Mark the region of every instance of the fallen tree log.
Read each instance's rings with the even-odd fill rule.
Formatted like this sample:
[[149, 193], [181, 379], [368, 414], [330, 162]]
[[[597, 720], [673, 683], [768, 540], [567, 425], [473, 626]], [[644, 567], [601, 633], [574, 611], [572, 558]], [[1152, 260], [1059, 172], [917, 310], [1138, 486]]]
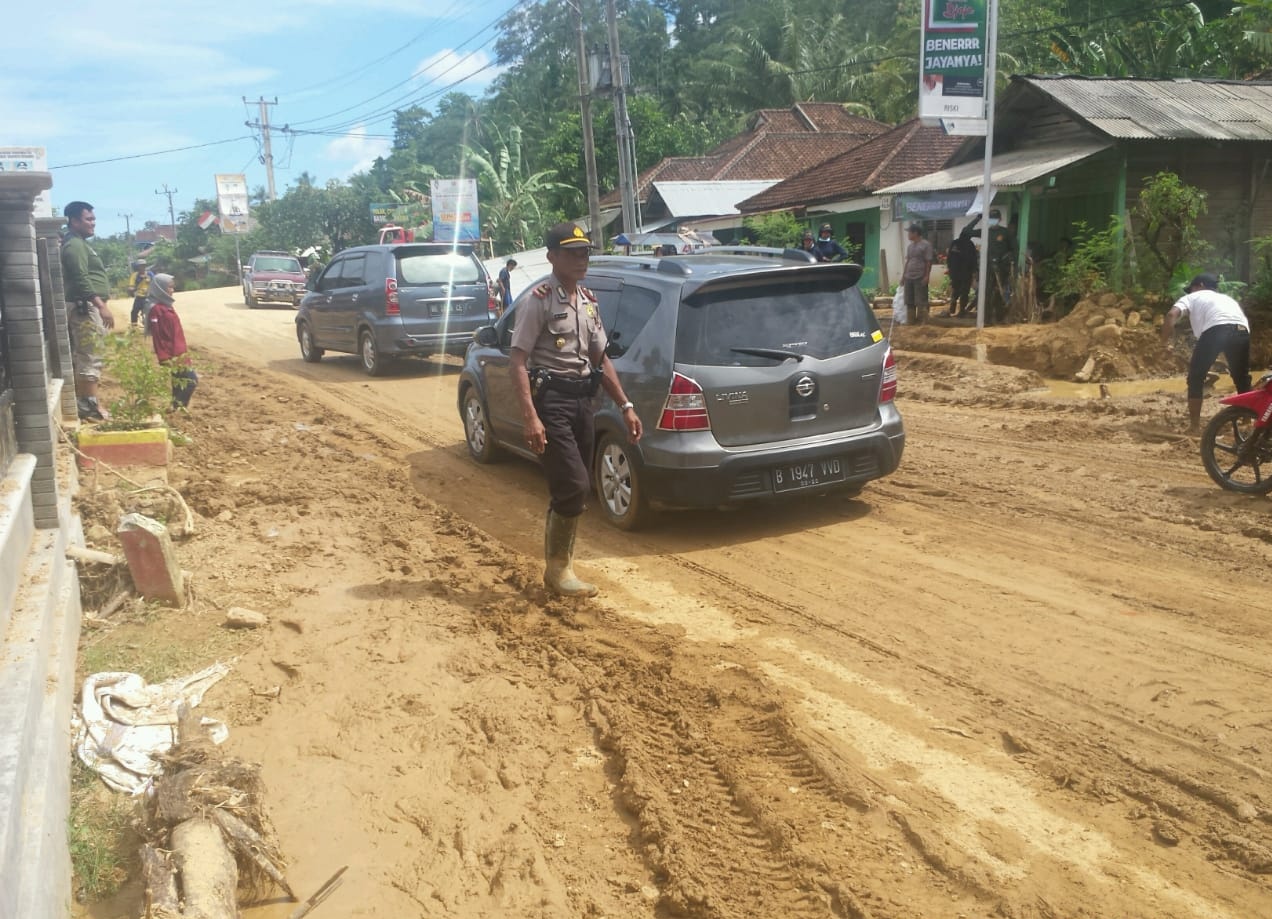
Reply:
[[172, 829], [172, 849], [183, 895], [182, 919], [238, 919], [237, 903], [238, 873], [237, 864], [216, 824], [206, 819], [196, 818], [180, 824]]

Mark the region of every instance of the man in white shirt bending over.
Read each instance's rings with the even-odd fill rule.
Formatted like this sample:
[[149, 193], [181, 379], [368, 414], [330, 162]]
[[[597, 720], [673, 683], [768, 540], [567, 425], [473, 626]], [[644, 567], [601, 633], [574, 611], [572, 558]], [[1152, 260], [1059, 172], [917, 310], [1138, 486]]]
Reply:
[[1221, 352], [1225, 357], [1229, 372], [1238, 392], [1247, 392], [1251, 387], [1249, 321], [1238, 303], [1232, 298], [1217, 291], [1218, 279], [1212, 274], [1200, 274], [1189, 283], [1186, 294], [1176, 302], [1166, 316], [1161, 331], [1163, 345], [1169, 347], [1176, 323], [1181, 316], [1187, 315], [1196, 341], [1187, 378], [1188, 407], [1190, 420], [1189, 435], [1199, 435], [1204, 381], [1210, 366]]

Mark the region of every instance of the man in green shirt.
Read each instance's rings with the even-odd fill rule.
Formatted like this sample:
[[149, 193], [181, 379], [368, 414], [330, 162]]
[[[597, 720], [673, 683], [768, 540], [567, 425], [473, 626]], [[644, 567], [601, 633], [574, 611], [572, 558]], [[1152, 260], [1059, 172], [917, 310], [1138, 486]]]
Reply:
[[103, 364], [102, 353], [104, 335], [114, 326], [114, 318], [107, 304], [109, 284], [103, 262], [87, 241], [95, 233], [95, 215], [91, 205], [82, 201], [73, 201], [63, 209], [68, 222], [68, 232], [60, 247], [68, 314], [78, 412], [81, 420], [104, 420], [105, 416], [98, 404], [98, 387]]

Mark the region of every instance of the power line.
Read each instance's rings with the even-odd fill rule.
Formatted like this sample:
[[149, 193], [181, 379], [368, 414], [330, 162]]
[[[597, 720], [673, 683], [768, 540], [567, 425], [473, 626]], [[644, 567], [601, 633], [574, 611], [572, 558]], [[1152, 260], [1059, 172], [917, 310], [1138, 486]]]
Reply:
[[193, 145], [96, 160], [50, 166], [49, 169], [66, 169], [84, 166], [103, 164], [156, 156], [177, 152], [181, 152], [254, 139], [250, 136], [239, 136], [241, 137], [230, 138]]
[[[413, 90], [387, 104], [388, 108], [383, 107], [328, 127], [343, 127], [355, 123], [363, 118], [374, 117], [383, 113], [407, 98], [417, 90], [435, 83], [443, 76], [493, 42], [498, 36], [494, 36], [466, 54], [436, 77], [431, 78]], [[322, 115], [294, 122], [299, 125], [310, 124], [344, 114], [376, 100], [401, 87], [418, 79], [420, 75], [414, 72], [408, 77], [393, 84], [376, 94], [344, 108]], [[517, 0], [513, 4], [484, 26], [467, 38], [457, 44], [456, 51], [476, 39], [485, 32], [497, 27], [509, 15], [519, 7], [533, 3], [536, 0]], [[488, 65], [475, 72], [479, 73], [493, 65]]]

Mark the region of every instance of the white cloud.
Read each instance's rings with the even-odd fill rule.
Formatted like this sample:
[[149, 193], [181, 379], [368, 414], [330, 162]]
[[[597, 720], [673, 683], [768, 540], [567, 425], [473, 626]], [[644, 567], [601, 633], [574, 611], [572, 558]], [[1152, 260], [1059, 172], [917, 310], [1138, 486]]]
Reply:
[[341, 165], [343, 177], [370, 168], [377, 157], [387, 157], [391, 150], [391, 141], [385, 138], [368, 137], [366, 126], [360, 125], [351, 130], [347, 135], [335, 139], [328, 144], [324, 152], [327, 159]]
[[416, 77], [425, 77], [430, 82], [445, 86], [468, 81], [480, 75], [483, 84], [493, 78], [494, 73], [486, 69], [492, 64], [492, 59], [483, 51], [461, 53], [449, 48], [435, 53], [421, 62], [413, 72]]

